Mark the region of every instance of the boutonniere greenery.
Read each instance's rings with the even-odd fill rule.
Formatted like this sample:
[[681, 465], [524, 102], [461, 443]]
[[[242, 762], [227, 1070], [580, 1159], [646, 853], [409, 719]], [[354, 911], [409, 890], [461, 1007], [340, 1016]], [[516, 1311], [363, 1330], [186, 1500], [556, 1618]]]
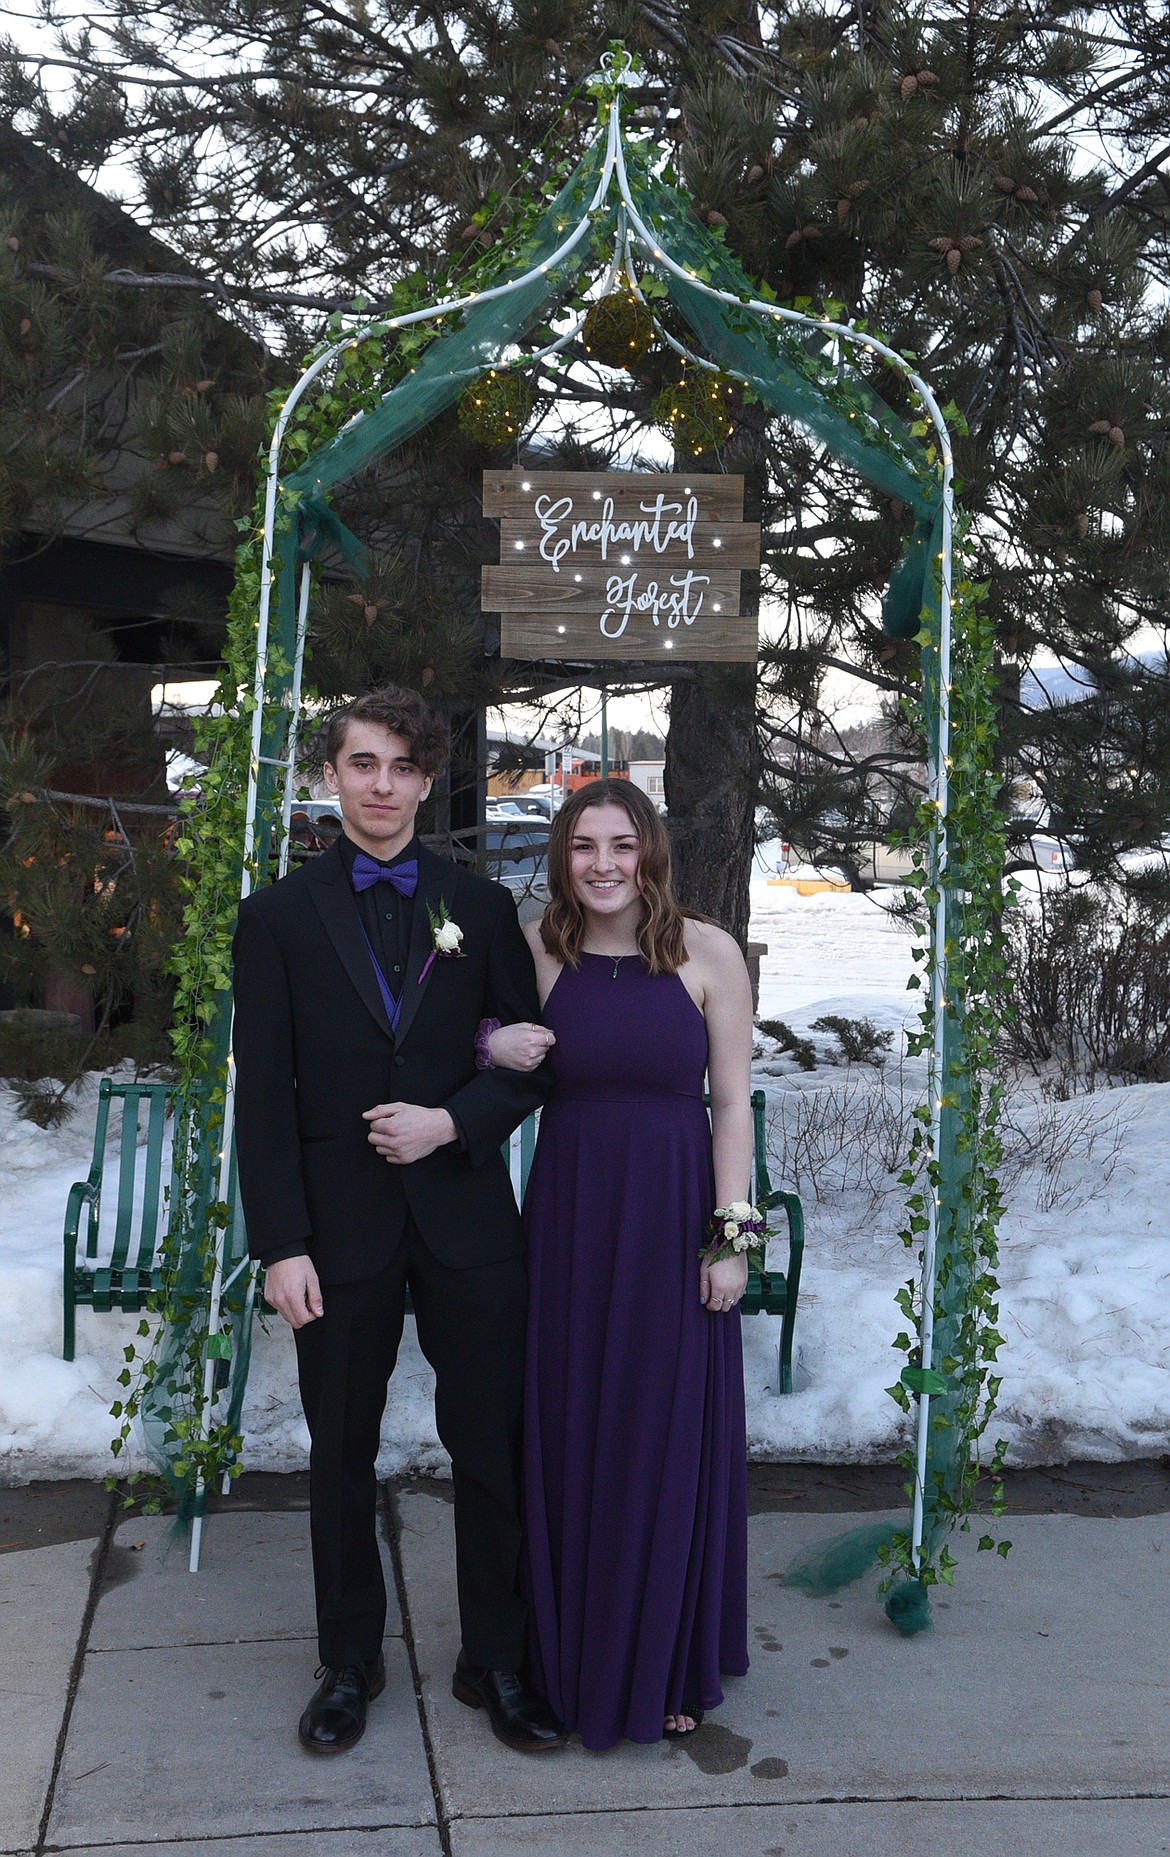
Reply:
[[449, 915], [444, 901], [440, 900], [437, 910], [428, 903], [427, 907], [432, 937], [432, 948], [419, 977], [419, 985], [423, 983], [436, 959], [453, 959], [462, 957], [463, 930]]

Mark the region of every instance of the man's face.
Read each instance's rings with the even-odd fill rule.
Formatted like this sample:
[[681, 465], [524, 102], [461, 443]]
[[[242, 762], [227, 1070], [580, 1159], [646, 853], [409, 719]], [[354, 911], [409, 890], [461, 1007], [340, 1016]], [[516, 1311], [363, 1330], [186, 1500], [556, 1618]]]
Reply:
[[408, 742], [378, 723], [350, 720], [336, 764], [325, 763], [324, 774], [327, 790], [338, 797], [347, 833], [359, 846], [377, 856], [391, 855], [410, 840], [419, 804], [429, 795], [433, 782], [412, 759]]

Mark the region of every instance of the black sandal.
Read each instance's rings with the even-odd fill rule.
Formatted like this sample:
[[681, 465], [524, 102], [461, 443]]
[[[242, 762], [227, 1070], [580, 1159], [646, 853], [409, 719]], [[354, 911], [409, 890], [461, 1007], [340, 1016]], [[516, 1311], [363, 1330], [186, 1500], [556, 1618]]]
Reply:
[[687, 1739], [702, 1726], [705, 1711], [701, 1708], [688, 1706], [683, 1704], [677, 1714], [690, 1718], [694, 1725], [691, 1729], [671, 1728], [664, 1728], [663, 1734], [665, 1738], [670, 1738], [682, 1740]]

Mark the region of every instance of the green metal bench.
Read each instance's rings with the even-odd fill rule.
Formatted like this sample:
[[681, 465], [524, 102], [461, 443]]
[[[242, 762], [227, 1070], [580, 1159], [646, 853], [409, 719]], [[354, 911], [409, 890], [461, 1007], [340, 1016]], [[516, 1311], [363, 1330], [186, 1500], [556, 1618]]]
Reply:
[[[88, 1178], [71, 1186], [64, 1227], [64, 1359], [74, 1359], [76, 1306], [140, 1312], [162, 1283], [155, 1256], [162, 1236], [164, 1139], [172, 1092], [169, 1085], [155, 1082], [119, 1083], [104, 1077], [100, 1085], [93, 1154]], [[789, 1246], [788, 1271], [760, 1269], [752, 1259], [742, 1309], [745, 1314], [765, 1312], [781, 1316], [778, 1383], [780, 1393], [791, 1393], [791, 1355], [804, 1240], [802, 1206], [796, 1195], [772, 1189], [767, 1167], [764, 1121], [765, 1093], [753, 1092], [756, 1203], [765, 1213], [782, 1206], [787, 1218]], [[109, 1263], [98, 1264], [99, 1227], [111, 1103], [121, 1103], [113, 1241]], [[528, 1117], [503, 1149], [518, 1202], [526, 1188], [536, 1144], [536, 1118]], [[145, 1142], [138, 1141], [144, 1119]]]
[[765, 1215], [780, 1207], [786, 1215], [788, 1242], [788, 1270], [760, 1268], [753, 1258], [749, 1263], [748, 1285], [740, 1308], [744, 1314], [764, 1312], [782, 1317], [778, 1354], [778, 1393], [792, 1393], [792, 1349], [804, 1246], [804, 1223], [802, 1203], [795, 1193], [773, 1189], [768, 1170], [764, 1117], [766, 1098], [762, 1089], [752, 1093], [755, 1167], [755, 1203]]
[[[120, 1083], [104, 1077], [100, 1083], [92, 1163], [87, 1178], [70, 1187], [64, 1229], [64, 1359], [74, 1359], [76, 1307], [80, 1304], [103, 1312], [115, 1308], [138, 1313], [162, 1283], [156, 1260], [161, 1228], [165, 1128], [172, 1093], [169, 1085], [155, 1082]], [[100, 1213], [110, 1112], [112, 1103], [121, 1104], [121, 1123], [117, 1148], [117, 1194], [112, 1245], [108, 1262], [98, 1263]], [[145, 1145], [140, 1148], [139, 1131], [145, 1119]]]

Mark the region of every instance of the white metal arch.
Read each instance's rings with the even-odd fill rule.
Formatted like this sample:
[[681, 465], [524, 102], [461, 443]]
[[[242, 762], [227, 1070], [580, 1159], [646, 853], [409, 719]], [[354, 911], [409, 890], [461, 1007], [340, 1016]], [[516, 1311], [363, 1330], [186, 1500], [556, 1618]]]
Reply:
[[[948, 844], [954, 487], [953, 451], [945, 419], [929, 384], [898, 352], [872, 334], [853, 325], [717, 289], [671, 257], [644, 222], [633, 199], [625, 163], [620, 91], [633, 80], [629, 54], [614, 51], [601, 58], [602, 74], [614, 90], [607, 122], [592, 146], [606, 141], [601, 173], [587, 211], [546, 261], [501, 285], [395, 316], [374, 318], [350, 331], [318, 355], [295, 383], [277, 419], [268, 452], [248, 783], [240, 899], [250, 895], [269, 652], [275, 531], [282, 445], [292, 414], [309, 388], [347, 348], [370, 336], [437, 319], [509, 295], [548, 273], [577, 247], [591, 230], [592, 216], [616, 192], [621, 212], [605, 283], [629, 263], [629, 228], [651, 264], [667, 269], [692, 288], [724, 304], [774, 322], [792, 323], [881, 357], [902, 374], [919, 397], [937, 435], [942, 468], [940, 568], [939, 721], [929, 766], [928, 792], [934, 821], [932, 864], [938, 879], [933, 925], [932, 1004], [934, 1035], [927, 1076], [932, 1160], [940, 1154], [943, 1083], [944, 1002], [947, 997], [947, 907], [944, 877], [948, 860]], [[305, 562], [300, 578], [293, 672], [287, 698], [290, 714], [285, 753], [276, 764], [284, 776], [279, 849], [281, 875], [287, 867], [311, 569]], [[928, 1185], [921, 1290], [920, 1342], [922, 1367], [932, 1366], [938, 1220], [938, 1192]], [[916, 1466], [911, 1529], [913, 1565], [920, 1566], [931, 1395], [920, 1394], [916, 1433]], [[220, 1153], [220, 1199], [226, 1201], [233, 1139], [233, 1065], [229, 1050], [227, 1095]], [[234, 1278], [224, 1281], [224, 1235], [221, 1231], [210, 1294], [209, 1333], [218, 1329], [223, 1293]], [[215, 1362], [207, 1361], [201, 1425], [204, 1437], [210, 1427]], [[190, 1570], [199, 1568], [202, 1523], [198, 1502], [191, 1543]], [[534, 363], [572, 340], [576, 327], [530, 359]]]

